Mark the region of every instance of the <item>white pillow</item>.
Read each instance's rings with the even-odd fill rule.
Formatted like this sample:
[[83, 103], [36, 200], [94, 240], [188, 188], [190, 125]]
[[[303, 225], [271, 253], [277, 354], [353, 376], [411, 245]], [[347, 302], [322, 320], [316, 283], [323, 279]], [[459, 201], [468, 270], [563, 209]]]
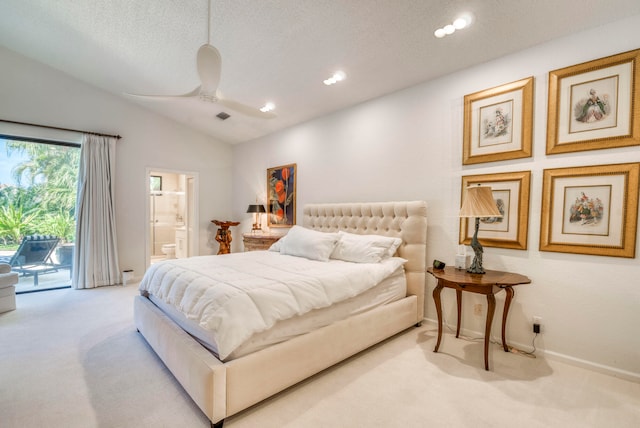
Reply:
[[284, 243], [286, 236], [286, 235], [282, 237], [277, 241], [275, 242], [269, 247], [268, 251], [279, 252], [280, 252], [281, 248], [281, 247]]
[[382, 237], [384, 238], [392, 240], [392, 242], [390, 246], [389, 247], [387, 257], [394, 257], [396, 253], [396, 252], [402, 243], [402, 239], [397, 237], [392, 238], [388, 237]]
[[280, 244], [280, 253], [282, 254], [303, 257], [313, 260], [324, 261], [328, 261], [330, 256], [334, 249], [337, 243], [339, 238], [337, 233], [327, 233], [316, 231], [298, 226], [293, 226], [286, 236], [286, 240]]
[[386, 237], [378, 235], [361, 235], [348, 233], [341, 231], [338, 233], [340, 238], [336, 247], [331, 255], [331, 258], [346, 261], [360, 263], [377, 263], [386, 258], [394, 256], [397, 249], [402, 242], [400, 238]]

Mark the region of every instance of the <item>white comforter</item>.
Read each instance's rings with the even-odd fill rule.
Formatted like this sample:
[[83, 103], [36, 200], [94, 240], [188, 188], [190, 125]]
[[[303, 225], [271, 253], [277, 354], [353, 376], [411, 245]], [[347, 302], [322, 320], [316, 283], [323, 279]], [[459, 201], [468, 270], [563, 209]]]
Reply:
[[140, 283], [140, 290], [146, 291], [176, 308], [188, 318], [197, 321], [203, 328], [213, 331], [218, 347], [219, 358], [224, 359], [237, 347], [253, 334], [268, 329], [279, 321], [336, 303], [357, 295], [373, 287], [391, 274], [405, 263], [404, 259], [393, 257], [376, 264], [351, 263], [340, 261], [321, 262], [267, 251], [256, 251], [216, 256], [204, 256], [165, 261], [151, 266]]

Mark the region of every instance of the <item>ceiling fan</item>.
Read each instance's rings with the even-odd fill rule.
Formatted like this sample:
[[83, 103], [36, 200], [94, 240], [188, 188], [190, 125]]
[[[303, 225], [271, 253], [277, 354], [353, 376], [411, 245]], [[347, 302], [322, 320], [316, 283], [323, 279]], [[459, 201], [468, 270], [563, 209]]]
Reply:
[[140, 97], [156, 99], [164, 99], [187, 98], [196, 97], [203, 101], [211, 103], [217, 103], [243, 114], [254, 117], [261, 118], [275, 118], [276, 114], [271, 111], [273, 107], [258, 109], [224, 97], [218, 88], [221, 76], [221, 57], [219, 51], [210, 42], [211, 0], [208, 3], [207, 43], [202, 45], [198, 50], [197, 55], [197, 69], [200, 80], [200, 85], [190, 92], [185, 94], [177, 95], [151, 95], [129, 94], [136, 97]]

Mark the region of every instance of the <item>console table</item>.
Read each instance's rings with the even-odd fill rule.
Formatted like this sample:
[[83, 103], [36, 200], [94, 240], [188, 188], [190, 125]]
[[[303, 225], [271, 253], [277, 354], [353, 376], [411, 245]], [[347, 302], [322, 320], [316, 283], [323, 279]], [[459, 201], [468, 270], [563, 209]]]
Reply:
[[440, 293], [444, 287], [456, 289], [457, 307], [457, 319], [456, 338], [459, 337], [461, 318], [462, 292], [464, 291], [486, 295], [488, 305], [485, 328], [484, 347], [484, 354], [485, 370], [489, 370], [488, 357], [488, 350], [490, 338], [491, 326], [495, 310], [495, 294], [504, 289], [506, 293], [502, 322], [502, 343], [505, 353], [509, 351], [505, 336], [506, 322], [510, 305], [514, 295], [513, 286], [530, 283], [531, 279], [519, 274], [506, 272], [487, 270], [485, 274], [474, 274], [468, 273], [464, 270], [446, 266], [445, 269], [437, 269], [430, 267], [426, 270], [437, 279], [437, 285], [433, 292], [438, 320], [438, 337], [434, 352], [438, 351], [441, 342], [442, 332], [442, 313]]

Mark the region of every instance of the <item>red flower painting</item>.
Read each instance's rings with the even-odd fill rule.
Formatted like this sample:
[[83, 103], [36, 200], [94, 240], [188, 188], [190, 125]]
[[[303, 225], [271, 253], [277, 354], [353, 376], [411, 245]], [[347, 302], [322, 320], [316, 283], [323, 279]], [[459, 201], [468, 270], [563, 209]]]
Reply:
[[291, 164], [267, 169], [268, 218], [268, 227], [289, 227], [295, 225], [296, 208], [295, 210], [296, 182], [296, 164]]

